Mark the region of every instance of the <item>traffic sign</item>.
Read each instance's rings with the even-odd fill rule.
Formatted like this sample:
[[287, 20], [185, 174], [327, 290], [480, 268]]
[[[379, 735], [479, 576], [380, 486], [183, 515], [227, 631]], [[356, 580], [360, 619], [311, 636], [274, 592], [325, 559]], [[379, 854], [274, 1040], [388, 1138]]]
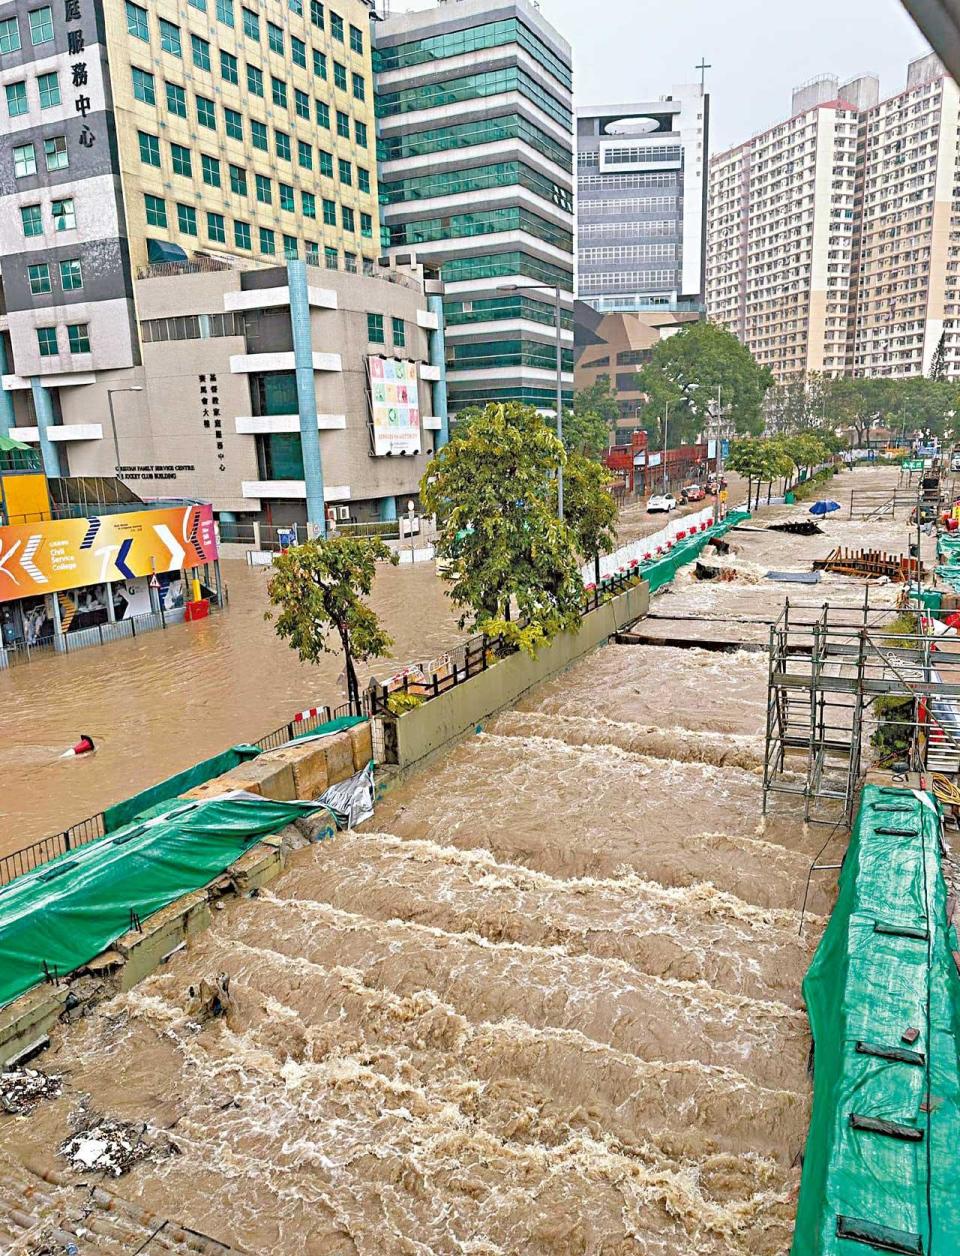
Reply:
[[149, 582], [149, 587], [153, 589], [159, 589], [160, 583], [157, 575], [154, 573]]

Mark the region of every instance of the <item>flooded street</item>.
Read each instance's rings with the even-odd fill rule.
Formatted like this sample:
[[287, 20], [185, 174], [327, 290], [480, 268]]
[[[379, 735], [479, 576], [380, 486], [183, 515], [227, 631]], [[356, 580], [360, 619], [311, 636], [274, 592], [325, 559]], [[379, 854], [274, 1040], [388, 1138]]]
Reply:
[[[113, 1186], [123, 1197], [246, 1253], [371, 1256], [782, 1256], [789, 1249], [809, 1107], [809, 1034], [799, 986], [833, 898], [833, 878], [816, 881], [801, 935], [799, 911], [807, 870], [825, 835], [790, 819], [760, 817], [767, 670], [765, 653], [609, 644], [534, 691], [392, 789], [363, 829], [294, 853], [285, 874], [255, 898], [230, 902], [211, 928], [140, 985], [57, 1034], [39, 1066], [64, 1076], [64, 1094], [0, 1125], [0, 1159], [22, 1160], [33, 1174], [65, 1169], [55, 1153], [82, 1098], [89, 1110], [140, 1123], [173, 1142], [178, 1154], [154, 1155]], [[653, 604], [643, 627], [710, 615], [727, 641], [741, 640], [735, 621], [774, 618], [792, 587], [761, 579], [769, 568], [809, 570], [810, 558], [868, 532], [879, 545], [905, 550], [903, 524], [862, 525], [838, 519], [814, 539], [755, 532], [729, 533], [742, 579], [701, 585], [687, 572]], [[278, 722], [303, 700], [303, 671], [262, 645], [237, 656], [253, 675], [239, 674], [209, 749]], [[231, 1006], [224, 1018], [200, 1025], [190, 1013], [189, 985], [221, 971], [230, 974]], [[802, 595], [859, 610], [860, 582], [831, 576]], [[70, 1173], [47, 1193], [66, 1217], [81, 1201]], [[410, 620], [408, 573], [388, 573]], [[891, 585], [872, 594], [871, 605], [892, 609], [897, 590]], [[184, 764], [207, 751], [185, 736]], [[127, 1250], [101, 1244], [80, 1248], [81, 1254]], [[34, 668], [1, 680], [21, 686]], [[184, 726], [171, 715], [167, 739]]]

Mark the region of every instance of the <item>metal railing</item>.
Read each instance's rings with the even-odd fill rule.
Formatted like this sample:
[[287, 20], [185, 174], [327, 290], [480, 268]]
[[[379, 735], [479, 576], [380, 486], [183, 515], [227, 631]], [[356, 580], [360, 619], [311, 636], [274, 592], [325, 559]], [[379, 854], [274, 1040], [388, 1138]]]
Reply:
[[[38, 655], [69, 653], [118, 640], [133, 638], [185, 622], [185, 607], [177, 607], [169, 610], [160, 610], [70, 631], [58, 638], [54, 636], [44, 637], [33, 643], [22, 640], [0, 645], [0, 669], [32, 661]], [[210, 606], [211, 611], [218, 609], [214, 599]]]

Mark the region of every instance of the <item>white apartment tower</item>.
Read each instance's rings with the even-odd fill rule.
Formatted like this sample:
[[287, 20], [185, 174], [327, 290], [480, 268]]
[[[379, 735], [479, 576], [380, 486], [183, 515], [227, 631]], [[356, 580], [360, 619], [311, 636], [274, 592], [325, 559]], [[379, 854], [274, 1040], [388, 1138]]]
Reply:
[[960, 93], [935, 56], [911, 62], [904, 92], [880, 103], [878, 79], [869, 75], [843, 83], [827, 75], [795, 91], [791, 118], [711, 160], [707, 253], [707, 305], [709, 317], [729, 327], [779, 379], [815, 370], [829, 375], [906, 376], [927, 373], [942, 335], [950, 374], [960, 374], [960, 286], [950, 252], [958, 210], [954, 208]]

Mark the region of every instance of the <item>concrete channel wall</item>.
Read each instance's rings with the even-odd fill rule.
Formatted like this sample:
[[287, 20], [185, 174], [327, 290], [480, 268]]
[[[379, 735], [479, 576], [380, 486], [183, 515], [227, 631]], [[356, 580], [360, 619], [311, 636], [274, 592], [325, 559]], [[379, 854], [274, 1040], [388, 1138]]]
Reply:
[[577, 633], [562, 633], [533, 657], [521, 652], [502, 659], [485, 671], [392, 721], [385, 737], [387, 761], [405, 770], [420, 762], [484, 720], [512, 703], [534, 686], [554, 677], [580, 658], [647, 613], [650, 597], [648, 584], [641, 582], [584, 617]]

